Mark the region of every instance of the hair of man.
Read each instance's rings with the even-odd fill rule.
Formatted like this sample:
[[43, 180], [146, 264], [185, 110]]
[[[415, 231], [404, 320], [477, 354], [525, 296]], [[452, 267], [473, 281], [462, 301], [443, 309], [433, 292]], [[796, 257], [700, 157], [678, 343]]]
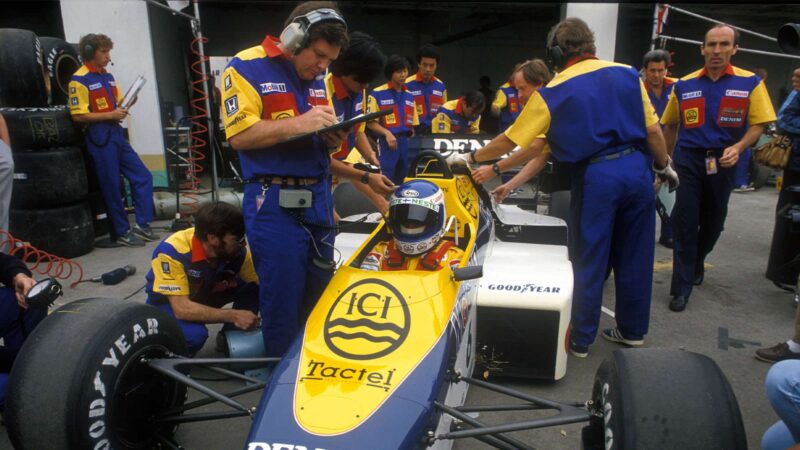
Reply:
[[409, 69], [409, 64], [406, 58], [397, 54], [393, 54], [388, 57], [384, 69], [384, 74], [387, 80], [389, 80], [392, 78], [392, 74], [403, 69]]
[[338, 77], [352, 75], [355, 80], [362, 83], [368, 84], [380, 74], [386, 62], [386, 58], [377, 42], [370, 36], [365, 33], [356, 31], [350, 34], [349, 39], [349, 45], [330, 66], [331, 72]]
[[[307, 30], [308, 36], [305, 43], [299, 50], [306, 48], [312, 43], [320, 39], [323, 39], [330, 44], [345, 49], [348, 44], [347, 26], [340, 22], [335, 20], [326, 20], [314, 24]], [[301, 3], [294, 8], [284, 23], [284, 27], [288, 26], [297, 18], [319, 9], [331, 9], [341, 15], [336, 3], [331, 1], [309, 1]]]
[[208, 203], [200, 207], [195, 215], [195, 236], [202, 241], [206, 242], [209, 234], [222, 239], [229, 233], [238, 238], [243, 237], [245, 233], [243, 215], [239, 209], [229, 204], [217, 201], [217, 202]]
[[585, 54], [596, 55], [595, 39], [594, 34], [586, 22], [576, 17], [569, 17], [554, 26], [554, 38], [555, 44], [559, 46], [561, 50], [567, 58], [574, 56]]
[[543, 60], [537, 58], [521, 62], [512, 74], [512, 79], [516, 72], [520, 71], [527, 82], [535, 86], [538, 85], [546, 85], [552, 79], [552, 75], [547, 65]]
[[465, 94], [464, 99], [465, 105], [476, 110], [476, 114], [480, 114], [484, 110], [486, 101], [484, 95], [480, 91], [474, 90], [476, 91], [470, 91]]
[[669, 53], [665, 50], [660, 49], [656, 49], [648, 52], [644, 55], [643, 60], [642, 68], [646, 70], [649, 63], [654, 62], [665, 62], [665, 67], [669, 67], [671, 63], [671, 57]]
[[84, 49], [88, 44], [96, 51], [102, 49], [113, 49], [113, 42], [110, 37], [104, 34], [88, 34], [80, 38], [78, 45], [80, 49]]
[[419, 63], [421, 62], [422, 58], [431, 58], [435, 60], [437, 64], [440, 62], [440, 54], [437, 47], [431, 44], [423, 44], [418, 50], [416, 57], [416, 62]]

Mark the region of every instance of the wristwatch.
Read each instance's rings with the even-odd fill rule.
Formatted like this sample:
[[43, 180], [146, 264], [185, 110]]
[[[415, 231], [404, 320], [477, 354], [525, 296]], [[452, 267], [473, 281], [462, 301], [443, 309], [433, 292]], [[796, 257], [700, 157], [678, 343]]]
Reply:
[[365, 171], [361, 177], [360, 180], [363, 184], [368, 184], [369, 182], [369, 178], [370, 172], [366, 171]]
[[496, 163], [495, 163], [491, 166], [493, 171], [498, 175], [502, 174], [501, 173], [501, 170], [498, 164]]
[[475, 151], [473, 151], [469, 153], [469, 160], [471, 164], [477, 164], [477, 160], [475, 158]]

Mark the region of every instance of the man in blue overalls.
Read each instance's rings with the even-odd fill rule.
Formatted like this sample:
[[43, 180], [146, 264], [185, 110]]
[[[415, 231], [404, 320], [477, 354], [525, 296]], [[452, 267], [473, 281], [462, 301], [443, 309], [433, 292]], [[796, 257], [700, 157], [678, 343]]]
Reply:
[[674, 148], [674, 159], [682, 184], [676, 195], [676, 202], [672, 215], [674, 231], [673, 266], [669, 308], [677, 313], [685, 309], [694, 285], [699, 285], [703, 282], [705, 258], [712, 250], [724, 227], [729, 197], [734, 185], [735, 166], [742, 152], [758, 140], [767, 124], [777, 119], [763, 81], [753, 73], [732, 66], [729, 62], [738, 49], [738, 31], [726, 25], [716, 25], [707, 31], [701, 50], [705, 60], [705, 67], [682, 78], [676, 83], [661, 121], [665, 126], [664, 131], [668, 149]]
[[[120, 104], [122, 96], [113, 76], [105, 68], [111, 61], [110, 52], [114, 44], [108, 36], [101, 34], [90, 34], [81, 38], [79, 45], [85, 64], [72, 76], [69, 86], [69, 100], [70, 112], [74, 121], [87, 125], [85, 132], [87, 148], [92, 158], [103, 197], [117, 242], [126, 246], [144, 246], [144, 241], [153, 241], [160, 238], [149, 228], [154, 212], [152, 175], [123, 135], [123, 129], [119, 124], [129, 113]], [[136, 224], [130, 227], [123, 203], [119, 176], [121, 172], [130, 182], [135, 210]]]
[[268, 356], [279, 357], [285, 353], [332, 276], [334, 235], [330, 173], [353, 179], [364, 178], [374, 191], [385, 195], [392, 191], [390, 183], [383, 177], [354, 169], [332, 159], [329, 154], [338, 150], [348, 130], [287, 141], [289, 137], [314, 132], [338, 122], [333, 108], [328, 105], [323, 81], [324, 71], [348, 43], [346, 24], [332, 2], [306, 2], [298, 5], [289, 16], [279, 39], [268, 35], [261, 44], [238, 53], [226, 68], [222, 76], [222, 114], [227, 138], [233, 148], [239, 152], [246, 183], [243, 204], [246, 230], [260, 284], [260, 308], [265, 349]]
[[406, 87], [413, 96], [419, 123], [413, 130], [418, 134], [430, 134], [432, 121], [441, 105], [447, 102], [447, 91], [444, 82], [435, 76], [440, 60], [439, 50], [432, 44], [424, 44], [419, 49], [416, 56], [418, 72], [405, 80]]
[[378, 134], [379, 159], [382, 171], [394, 184], [398, 185], [402, 183], [408, 171], [408, 138], [414, 135], [414, 127], [419, 123], [413, 95], [409, 92], [405, 85], [408, 72], [408, 61], [400, 55], [392, 55], [388, 58], [384, 71], [388, 82], [371, 91], [368, 100], [368, 108], [370, 112], [389, 109], [394, 112], [382, 117], [377, 121], [370, 122], [367, 126], [370, 130]]
[[[574, 288], [571, 323], [570, 352], [576, 357], [586, 357], [597, 333], [601, 312], [603, 286], [609, 261], [615, 272], [617, 327], [603, 331], [603, 338], [631, 346], [641, 345], [648, 330], [653, 271], [655, 222], [653, 212], [655, 207], [650, 160], [654, 160], [654, 168], [672, 184], [677, 184], [677, 177], [672, 169], [658, 120], [637, 72], [632, 67], [596, 59], [593, 33], [581, 19], [569, 18], [554, 26], [548, 37], [548, 53], [559, 74], [545, 86], [538, 90], [526, 104], [519, 118], [507, 131], [473, 154], [464, 158], [477, 162], [491, 160], [515, 147], [527, 148], [544, 132], [554, 158], [575, 165], [572, 177], [572, 225]], [[645, 155], [648, 146], [653, 157]]]
[[464, 96], [446, 103], [440, 107], [438, 112], [432, 123], [432, 134], [456, 134], [461, 133], [472, 134], [476, 134], [480, 133], [480, 126], [481, 114], [485, 107], [485, 99], [483, 95], [480, 91], [470, 91]]
[[519, 100], [517, 89], [514, 84], [513, 76], [519, 69], [522, 64], [517, 64], [514, 68], [508, 81], [500, 86], [491, 105], [491, 113], [495, 116], [499, 116], [499, 132], [502, 133], [514, 122], [521, 112], [521, 103]]

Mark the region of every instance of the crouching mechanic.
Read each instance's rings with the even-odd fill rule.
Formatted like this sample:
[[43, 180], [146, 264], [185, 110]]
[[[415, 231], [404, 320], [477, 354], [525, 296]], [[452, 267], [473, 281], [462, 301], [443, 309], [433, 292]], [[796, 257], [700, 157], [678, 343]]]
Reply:
[[446, 103], [441, 107], [432, 122], [432, 134], [455, 134], [459, 133], [478, 134], [480, 131], [480, 124], [481, 114], [485, 107], [485, 99], [483, 95], [480, 91], [471, 91], [464, 96], [452, 101]]
[[445, 233], [446, 213], [443, 193], [439, 187], [427, 180], [413, 180], [400, 185], [390, 199], [387, 225], [392, 235], [392, 240], [380, 242], [366, 255], [360, 266], [361, 269], [378, 271], [407, 270], [421, 270], [434, 271], [439, 270], [446, 264], [453, 268], [459, 266], [464, 252], [449, 240], [441, 240]]
[[3, 344], [0, 348], [0, 413], [4, 410], [8, 378], [13, 363], [24, 341], [33, 330], [47, 316], [47, 308], [35, 309], [28, 308], [25, 297], [32, 286], [36, 283], [24, 263], [16, 257], [0, 253], [0, 282], [7, 287], [0, 288], [0, 336], [3, 340]]
[[[207, 323], [224, 323], [222, 331], [217, 335], [217, 351], [224, 352], [226, 348], [224, 332], [233, 329], [250, 330], [259, 327], [258, 310], [258, 282], [251, 255], [245, 244], [243, 215], [234, 207], [220, 202], [203, 205], [195, 215], [195, 227], [180, 231], [163, 240], [154, 250], [151, 268], [146, 277], [147, 303], [166, 312], [177, 320], [184, 334], [190, 355], [196, 354], [203, 346], [208, 336]], [[232, 309], [221, 309], [227, 304], [232, 302]]]

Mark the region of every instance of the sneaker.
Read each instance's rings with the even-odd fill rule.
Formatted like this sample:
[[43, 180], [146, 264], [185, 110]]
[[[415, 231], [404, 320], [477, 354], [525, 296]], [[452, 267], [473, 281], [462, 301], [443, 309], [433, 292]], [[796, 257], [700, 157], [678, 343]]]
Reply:
[[733, 189], [733, 192], [741, 193], [746, 192], [750, 192], [755, 190], [755, 188], [751, 186], [747, 185], [743, 185]]
[[800, 359], [800, 353], [792, 352], [786, 342], [782, 342], [774, 346], [756, 350], [755, 354], [755, 358], [761, 361], [772, 363], [784, 360], [793, 359]]
[[130, 229], [124, 236], [117, 237], [116, 242], [124, 246], [133, 247], [141, 247], [145, 245], [145, 243], [143, 240], [133, 233]]
[[580, 358], [584, 358], [588, 357], [588, 346], [581, 346], [571, 341], [570, 340], [569, 348], [569, 352], [574, 356]]
[[145, 241], [150, 242], [160, 239], [160, 236], [156, 234], [152, 231], [151, 227], [147, 225], [143, 226], [136, 224], [132, 229], [133, 233]]
[[615, 342], [630, 346], [640, 346], [644, 343], [643, 339], [629, 339], [625, 338], [617, 328], [603, 330], [602, 337], [611, 342]]
[[223, 330], [217, 333], [215, 344], [215, 350], [219, 353], [221, 353], [229, 357], [228, 352], [229, 350], [226, 336]]

